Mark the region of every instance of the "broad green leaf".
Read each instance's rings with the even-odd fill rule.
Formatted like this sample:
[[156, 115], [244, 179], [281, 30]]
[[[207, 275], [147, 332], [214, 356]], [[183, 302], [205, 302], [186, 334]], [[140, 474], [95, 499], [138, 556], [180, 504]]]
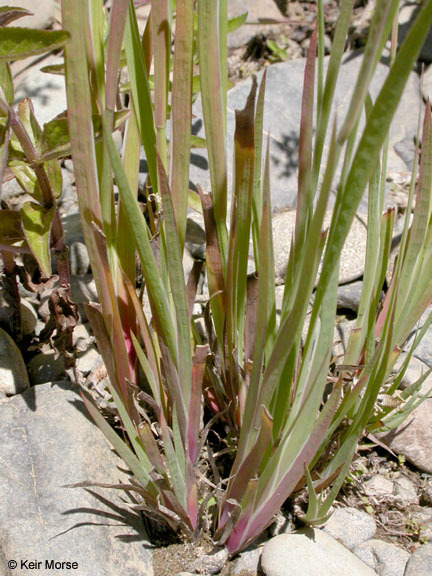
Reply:
[[0, 61], [0, 86], [3, 91], [6, 101], [9, 106], [12, 106], [14, 101], [14, 89], [12, 79], [9, 63], [8, 62]]
[[50, 51], [61, 48], [69, 41], [70, 37], [69, 33], [65, 31], [52, 31], [18, 28], [6, 27], [0, 29], [0, 60], [12, 61], [22, 59], [34, 55], [43, 54]]
[[203, 213], [203, 211], [201, 202], [199, 194], [193, 190], [189, 189], [188, 194], [188, 207], [197, 212], [201, 214]]
[[[44, 160], [64, 157], [70, 155], [71, 151], [69, 134], [68, 121], [66, 117], [60, 117], [50, 121], [44, 125], [42, 136], [42, 156]], [[102, 123], [100, 115], [93, 115], [92, 119], [95, 142], [102, 141]], [[114, 114], [114, 122], [113, 129], [116, 130], [121, 127], [130, 115], [130, 110], [122, 110]]]
[[17, 181], [23, 190], [37, 201], [42, 203], [43, 198], [41, 192], [37, 179], [36, 175], [34, 171], [28, 164], [21, 163], [18, 165], [16, 164], [11, 166], [11, 169], [15, 176]]
[[244, 12], [238, 16], [232, 18], [228, 20], [227, 27], [227, 32], [228, 34], [236, 30], [242, 26], [246, 21], [248, 14], [248, 12]]
[[37, 154], [39, 154], [41, 150], [41, 140], [42, 130], [35, 116], [32, 101], [28, 98], [23, 98], [18, 104], [18, 116], [28, 135]]
[[47, 278], [51, 277], [50, 242], [50, 237], [51, 227], [55, 211], [55, 207], [47, 209], [40, 205], [32, 202], [25, 202], [21, 209], [22, 226], [29, 248], [40, 266], [43, 276]]
[[3, 27], [16, 20], [25, 16], [32, 16], [34, 13], [24, 8], [10, 6], [6, 6], [8, 5], [0, 7], [0, 27]]
[[21, 226], [21, 220], [20, 213], [12, 210], [0, 210], [0, 217], [1, 222], [0, 231], [0, 245], [12, 246], [16, 243], [24, 240], [24, 235]]

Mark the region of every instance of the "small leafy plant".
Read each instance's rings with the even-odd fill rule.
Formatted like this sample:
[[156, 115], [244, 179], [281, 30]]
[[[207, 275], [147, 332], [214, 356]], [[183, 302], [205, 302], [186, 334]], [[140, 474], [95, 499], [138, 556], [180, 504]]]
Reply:
[[[72, 155], [83, 231], [100, 300], [87, 306], [87, 313], [108, 371], [110, 390], [122, 424], [123, 440], [97, 410], [85, 388], [81, 391], [89, 412], [132, 471], [135, 481], [118, 488], [139, 493], [144, 501], [137, 507], [158, 515], [174, 529], [196, 539], [205, 528], [233, 555], [251, 543], [269, 524], [286, 499], [307, 485], [310, 499], [304, 521], [312, 525], [324, 522], [343, 482], [361, 436], [366, 432], [398, 425], [421, 401], [416, 394], [421, 382], [400, 394], [401, 402], [377, 402], [379, 394], [393, 397], [415, 348], [431, 321], [431, 316], [418, 332], [400, 372], [390, 379], [395, 361], [432, 297], [432, 125], [430, 105], [425, 110], [419, 180], [413, 175], [407, 214], [415, 204], [413, 223], [405, 222], [400, 251], [384, 301], [379, 300], [387, 269], [395, 211], [383, 211], [388, 131], [409, 74], [432, 22], [432, 0], [427, 1], [394, 59], [389, 74], [374, 103], [367, 90], [397, 16], [398, 1], [378, 0], [349, 110], [343, 122], [330, 124], [330, 114], [354, 0], [342, 0], [330, 57], [325, 72], [323, 2], [319, 0], [317, 30], [312, 37], [305, 68], [300, 136], [296, 227], [289, 256], [281, 316], [276, 316], [270, 194], [269, 145], [263, 141], [265, 75], [254, 81], [244, 109], [236, 112], [233, 185], [229, 212], [226, 129], [227, 80], [227, 0], [163, 0], [153, 3], [144, 32], [140, 35], [133, 1], [113, 0], [108, 13], [101, 0], [62, 0], [62, 19], [65, 37], [65, 73], [68, 104], [67, 117], [54, 120], [58, 139]], [[332, 351], [340, 254], [361, 198], [367, 187], [369, 202], [366, 263], [360, 309], [343, 361], [336, 369]], [[187, 279], [182, 265], [189, 209], [203, 214], [206, 243], [205, 262], [196, 260]], [[211, 183], [211, 193], [189, 190], [190, 149], [197, 143], [207, 148]], [[191, 133], [193, 94], [200, 90], [206, 142], [196, 142]], [[209, 297], [204, 303], [204, 334], [193, 314], [200, 277], [205, 272]], [[322, 230], [331, 188], [337, 180], [337, 197], [329, 230]], [[148, 177], [138, 202], [138, 178], [141, 145], [148, 165]], [[111, 136], [121, 120], [122, 148], [119, 154]], [[252, 238], [255, 274], [248, 274], [249, 241]], [[143, 298], [147, 298], [152, 314], [144, 314]], [[359, 120], [365, 110], [365, 130], [359, 131]], [[327, 141], [330, 150], [324, 162], [323, 153]]]
[[[58, 145], [58, 135], [53, 139], [53, 130], [61, 123], [67, 126], [66, 118], [45, 125], [43, 130], [36, 119], [31, 101], [26, 98], [19, 102], [16, 111], [13, 106], [14, 90], [9, 62], [63, 47], [69, 39], [69, 33], [62, 31], [50, 31], [28, 30], [5, 26], [21, 17], [31, 14], [27, 9], [0, 7], [0, 192], [2, 183], [15, 178], [21, 188], [31, 199], [23, 203], [19, 211], [12, 210], [4, 202], [1, 207], [0, 253], [3, 265], [2, 286], [5, 298], [12, 310], [9, 329], [18, 341], [22, 338], [17, 275], [28, 290], [40, 293], [48, 288], [50, 292], [50, 318], [40, 336], [41, 340], [50, 339], [57, 350], [62, 352], [67, 370], [73, 368], [75, 361], [72, 342], [72, 333], [78, 319], [77, 308], [71, 301], [69, 293], [70, 282], [68, 260], [61, 219], [56, 205], [62, 191], [62, 173], [56, 158], [70, 155], [70, 147], [63, 148], [63, 153], [53, 149]], [[52, 276], [51, 257], [51, 247], [55, 254], [58, 276]], [[59, 287], [52, 290], [53, 280], [59, 279]]]

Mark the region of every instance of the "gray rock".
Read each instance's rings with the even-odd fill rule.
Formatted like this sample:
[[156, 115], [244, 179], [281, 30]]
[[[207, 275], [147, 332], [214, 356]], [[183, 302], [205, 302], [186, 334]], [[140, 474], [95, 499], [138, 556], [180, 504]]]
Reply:
[[[359, 277], [363, 274], [366, 249], [366, 228], [359, 218], [355, 218], [341, 254], [341, 258], [339, 282], [344, 283], [349, 282]], [[273, 216], [272, 223], [274, 247], [275, 271], [275, 277], [277, 282], [283, 282], [285, 278], [286, 270], [288, 262], [291, 239], [294, 232], [296, 214], [295, 211], [284, 211], [278, 213]], [[324, 218], [323, 227], [328, 227], [331, 221], [332, 213], [329, 211]]]
[[20, 303], [21, 323], [22, 331], [23, 335], [31, 335], [35, 331], [38, 318], [37, 314], [33, 306], [25, 299], [21, 299]]
[[282, 534], [270, 540], [264, 547], [261, 559], [261, 566], [265, 576], [293, 576], [318, 574], [322, 576], [364, 576], [371, 576], [376, 573], [357, 558], [346, 548], [331, 536], [320, 530], [309, 528], [290, 534]]
[[260, 0], [260, 3], [253, 0], [230, 0], [228, 7], [228, 14], [229, 18], [236, 17], [246, 12], [248, 13], [245, 24], [241, 27], [229, 34], [228, 39], [228, 46], [231, 48], [238, 48], [243, 46], [258, 33], [266, 32], [264, 31], [270, 27], [261, 25], [257, 28], [257, 23], [261, 20], [268, 20], [272, 19], [277, 20], [281, 20], [281, 13], [277, 8], [273, 0]]
[[418, 528], [419, 538], [420, 542], [424, 542], [426, 541], [430, 543], [432, 542], [432, 508], [428, 507], [422, 507], [415, 511], [412, 516], [412, 521], [416, 523]]
[[364, 487], [366, 494], [371, 495], [386, 496], [393, 495], [394, 487], [393, 482], [384, 476], [378, 474], [373, 476], [368, 480], [364, 483]]
[[74, 187], [71, 173], [66, 168], [62, 168], [62, 193], [58, 203], [60, 210], [62, 216], [64, 213], [69, 214], [77, 205], [77, 200], [75, 187]]
[[7, 396], [11, 396], [22, 393], [30, 387], [30, 384], [26, 369], [20, 350], [6, 331], [0, 328], [0, 398]]
[[414, 484], [408, 477], [404, 476], [400, 476], [394, 480], [394, 494], [400, 498], [406, 505], [415, 504], [419, 504], [419, 497], [416, 488]]
[[251, 550], [247, 550], [241, 553], [236, 561], [235, 560], [234, 566], [231, 571], [232, 576], [255, 576], [258, 572], [260, 560], [262, 552], [262, 547], [257, 548], [252, 548]]
[[79, 353], [86, 350], [94, 343], [94, 338], [89, 324], [79, 324], [74, 328], [73, 335], [73, 343]]
[[355, 320], [344, 320], [337, 322], [334, 328], [333, 345], [333, 354], [336, 358], [338, 364], [343, 363], [343, 359], [346, 352], [349, 339], [351, 331], [355, 326]]
[[337, 304], [338, 308], [348, 309], [354, 311], [358, 311], [362, 291], [363, 283], [362, 281], [359, 281], [343, 285], [338, 287], [337, 294]]
[[74, 175], [73, 162], [71, 159], [65, 159], [63, 162], [64, 168], [70, 173], [68, 174]]
[[206, 575], [210, 575], [219, 573], [224, 565], [228, 559], [228, 552], [226, 548], [219, 548], [194, 560], [188, 568], [189, 571], [193, 572], [197, 572], [201, 574], [205, 573]]
[[29, 377], [32, 385], [37, 385], [52, 381], [58, 381], [65, 378], [65, 372], [63, 358], [59, 355], [56, 359], [53, 349], [48, 352], [42, 352], [33, 357], [30, 361], [27, 366]]
[[427, 506], [432, 507], [432, 483], [430, 480], [423, 489], [421, 494], [420, 497], [420, 504], [423, 506]]
[[432, 65], [430, 65], [426, 71], [423, 78], [423, 96], [425, 100], [429, 99], [431, 102], [432, 98]]
[[[298, 145], [302, 90], [305, 59], [298, 59], [270, 66], [267, 70], [264, 129], [270, 133], [271, 192], [273, 209], [293, 208], [296, 202], [297, 186]], [[398, 122], [393, 123], [390, 139], [390, 146], [388, 170], [398, 172], [410, 169], [406, 162], [412, 163], [411, 151], [405, 149], [416, 133], [418, 108], [418, 76], [412, 73], [397, 113]], [[344, 62], [341, 68], [335, 99], [335, 111], [340, 122], [347, 111], [350, 97], [354, 88], [355, 80], [361, 64], [361, 58], [351, 54]], [[251, 85], [250, 79], [236, 85], [228, 94], [227, 131], [227, 159], [233, 159], [234, 110], [243, 108]], [[207, 156], [203, 150], [194, 150], [191, 156], [190, 179], [193, 184], [200, 184], [206, 192], [210, 189], [210, 181]], [[374, 99], [388, 74], [388, 68], [383, 64], [379, 64], [370, 91]], [[194, 112], [197, 117], [194, 123], [194, 133], [200, 136], [205, 135], [202, 119], [201, 101], [198, 99], [194, 106]], [[228, 190], [230, 195], [232, 178], [232, 162], [228, 162]], [[394, 150], [397, 144], [399, 152]], [[402, 149], [403, 157], [399, 156]]]
[[[398, 40], [400, 44], [405, 38], [411, 25], [414, 21], [417, 15], [420, 10], [420, 6], [418, 6], [414, 3], [409, 3], [401, 8], [399, 15], [399, 21]], [[432, 62], [432, 29], [430, 29], [419, 55], [419, 59], [425, 62]]]
[[14, 21], [12, 26], [23, 27], [35, 29], [42, 29], [49, 28], [54, 20], [56, 9], [56, 4], [55, 0], [7, 0], [6, 5], [12, 7], [22, 7], [32, 12], [34, 16], [27, 16]]
[[84, 275], [88, 273], [90, 265], [90, 261], [87, 249], [84, 243], [79, 241], [75, 241], [70, 245], [69, 250], [70, 272], [74, 275]]
[[352, 550], [357, 546], [369, 539], [373, 538], [376, 532], [376, 524], [374, 518], [365, 512], [349, 507], [345, 508], [336, 508], [329, 520], [325, 525], [323, 529], [326, 533], [340, 541], [343, 545]]
[[421, 405], [417, 407], [399, 427], [389, 432], [377, 434], [378, 438], [393, 450], [393, 451], [406, 457], [408, 461], [418, 468], [430, 474], [432, 473], [432, 398], [427, 398]]
[[66, 243], [69, 245], [73, 244], [75, 242], [84, 242], [84, 239], [81, 226], [80, 216], [78, 212], [68, 213], [62, 218], [62, 222], [64, 230]]
[[419, 548], [413, 553], [406, 566], [404, 576], [430, 576], [432, 573], [432, 544], [429, 543], [424, 545]]
[[95, 282], [91, 274], [87, 274], [82, 276], [76, 277], [71, 277], [71, 296], [74, 302], [80, 304], [87, 302], [94, 301], [98, 300]]
[[80, 372], [84, 375], [88, 374], [102, 364], [104, 363], [101, 356], [94, 345], [82, 352], [78, 352], [77, 357], [76, 366], [79, 372]]
[[183, 255], [183, 261], [182, 259], [185, 279], [185, 282], [187, 282], [194, 263], [194, 260], [187, 249], [185, 249]]
[[[429, 367], [432, 367], [432, 326], [429, 326], [424, 335], [421, 341], [414, 351], [414, 355], [423, 362]], [[429, 306], [425, 311], [422, 316], [419, 322], [418, 328], [420, 329], [423, 325], [427, 318], [430, 313], [432, 313], [432, 307]], [[416, 332], [417, 326], [413, 329], [405, 349], [408, 349], [412, 343]]]
[[[429, 370], [429, 366], [419, 359], [413, 356], [412, 355], [409, 364], [400, 384], [400, 389], [404, 390], [408, 387], [414, 384]], [[419, 397], [423, 397], [428, 394], [428, 395], [432, 395], [432, 375], [429, 375], [424, 381], [421, 386], [418, 393]], [[399, 370], [406, 358], [406, 353], [401, 353], [395, 365], [395, 370]]]
[[[77, 391], [68, 384], [54, 386], [46, 384], [32, 389], [1, 406], [0, 431], [0, 459], [2, 463], [2, 481], [0, 485], [0, 515], [2, 519], [2, 529], [0, 533], [0, 547], [6, 559], [26, 559], [66, 561], [77, 562], [80, 576], [135, 576], [139, 574], [152, 576], [151, 552], [144, 547], [146, 538], [139, 515], [130, 510], [124, 495], [115, 490], [85, 490], [81, 488], [65, 488], [65, 485], [86, 481], [116, 484], [120, 482], [128, 482], [123, 463], [117, 458], [99, 429], [90, 421]], [[23, 576], [29, 571], [19, 567], [12, 574]], [[42, 576], [48, 576], [54, 571], [41, 569], [37, 571]]]
[[17, 80], [15, 95], [15, 102], [27, 97], [30, 98], [33, 104], [36, 118], [41, 126], [52, 119], [65, 110], [67, 106], [66, 102], [65, 83], [64, 76], [44, 73], [40, 69], [46, 66], [60, 63], [60, 59], [50, 56], [42, 60], [35, 63], [29, 68], [23, 71]]
[[410, 557], [409, 553], [393, 544], [379, 540], [373, 539], [367, 541], [355, 548], [353, 552], [357, 557], [374, 570], [380, 576], [403, 576], [406, 564]]

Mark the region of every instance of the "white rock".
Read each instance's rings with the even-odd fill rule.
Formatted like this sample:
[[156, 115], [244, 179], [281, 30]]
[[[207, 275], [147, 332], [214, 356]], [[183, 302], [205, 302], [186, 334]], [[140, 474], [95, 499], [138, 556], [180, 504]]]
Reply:
[[393, 544], [378, 540], [369, 540], [354, 549], [354, 553], [366, 564], [375, 570], [379, 576], [403, 576], [406, 564], [410, 557], [409, 553]]
[[399, 497], [407, 504], [419, 504], [419, 497], [416, 488], [414, 484], [408, 477], [404, 476], [400, 476], [399, 478], [395, 479], [394, 484], [394, 494]]
[[432, 65], [430, 65], [426, 71], [424, 75], [423, 82], [423, 96], [425, 100], [429, 99], [431, 102], [432, 98]]
[[66, 103], [65, 80], [64, 76], [44, 73], [40, 69], [46, 66], [60, 63], [59, 59], [50, 56], [40, 61], [38, 61], [19, 75], [16, 81], [15, 102], [27, 97], [31, 99], [34, 108], [36, 119], [42, 127], [47, 122], [51, 120], [66, 109], [67, 105]]
[[228, 4], [228, 14], [229, 18], [237, 17], [245, 12], [248, 12], [246, 23], [241, 27], [229, 34], [228, 39], [228, 43], [229, 47], [234, 48], [242, 47], [253, 37], [259, 32], [266, 28], [261, 24], [258, 29], [256, 23], [263, 19], [269, 19], [280, 20], [282, 17], [280, 12], [277, 8], [275, 3], [271, 0], [261, 0], [258, 2], [255, 0], [231, 0]]
[[365, 492], [369, 495], [375, 495], [386, 496], [393, 495], [394, 486], [392, 481], [381, 475], [377, 475], [372, 477], [364, 483]]
[[15, 395], [23, 392], [30, 387], [30, 384], [26, 369], [20, 350], [7, 332], [0, 328], [0, 398], [7, 396]]
[[6, 0], [4, 5], [12, 7], [19, 7], [24, 8], [32, 12], [34, 16], [27, 16], [14, 21], [11, 26], [18, 27], [23, 27], [35, 29], [42, 29], [49, 28], [54, 20], [56, 5], [55, 0]]
[[72, 275], [84, 275], [88, 272], [90, 265], [90, 261], [87, 249], [84, 243], [79, 241], [76, 241], [71, 244], [69, 248], [70, 267], [70, 271]]
[[351, 550], [362, 543], [374, 537], [376, 530], [376, 523], [372, 516], [363, 511], [350, 507], [346, 508], [336, 508], [329, 520], [325, 525], [323, 530], [330, 535], [335, 538]]
[[261, 567], [266, 576], [307, 576], [311, 575], [328, 576], [372, 576], [376, 573], [352, 554], [349, 550], [325, 532], [311, 528], [307, 528], [291, 534], [282, 534], [270, 540], [264, 547], [261, 559]]
[[419, 532], [419, 541], [426, 541], [432, 544], [432, 508], [428, 507], [421, 507], [413, 513], [412, 518], [413, 522], [417, 524]]
[[387, 433], [377, 434], [377, 437], [395, 452], [404, 456], [412, 464], [418, 468], [430, 474], [432, 473], [432, 398], [426, 398], [408, 417], [398, 428]]
[[95, 346], [91, 346], [83, 352], [79, 352], [77, 355], [77, 359], [76, 366], [79, 371], [85, 375], [89, 373], [94, 369], [102, 364], [103, 362], [101, 355], [98, 352]]
[[232, 576], [256, 576], [263, 548], [259, 547], [257, 548], [252, 548], [251, 550], [247, 550], [241, 553], [238, 558], [235, 562], [234, 566], [231, 571]]
[[[429, 370], [429, 366], [419, 359], [414, 356], [412, 356], [406, 371], [401, 381], [400, 388], [403, 390], [415, 383]], [[423, 382], [419, 390], [419, 397], [423, 397], [428, 394], [432, 396], [432, 373]], [[407, 354], [403, 351], [400, 355], [393, 369], [398, 370], [406, 359]]]
[[21, 299], [20, 303], [21, 323], [22, 331], [23, 335], [30, 335], [35, 331], [38, 319], [37, 313], [32, 305], [25, 299]]
[[[339, 283], [344, 283], [359, 277], [363, 274], [366, 249], [366, 229], [359, 219], [355, 218], [342, 251], [339, 278]], [[294, 232], [296, 213], [295, 211], [284, 211], [274, 215], [272, 222], [275, 264], [275, 277], [278, 282], [284, 281], [287, 267], [292, 236]], [[332, 214], [329, 210], [324, 219], [323, 226], [325, 228], [329, 226]]]

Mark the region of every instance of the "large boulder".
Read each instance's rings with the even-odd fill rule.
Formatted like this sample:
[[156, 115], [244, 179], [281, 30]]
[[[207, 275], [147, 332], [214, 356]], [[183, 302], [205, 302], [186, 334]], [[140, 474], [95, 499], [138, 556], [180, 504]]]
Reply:
[[[265, 132], [270, 134], [270, 157], [272, 209], [291, 208], [295, 206], [297, 190], [297, 179], [299, 132], [305, 59], [299, 59], [269, 66], [267, 70], [264, 128]], [[411, 73], [403, 96], [395, 117], [397, 121], [392, 126], [389, 151], [388, 170], [392, 172], [402, 172], [410, 169], [414, 154], [414, 140], [417, 128], [419, 99], [419, 81], [416, 73]], [[335, 110], [340, 126], [346, 114], [361, 64], [362, 59], [360, 54], [352, 53], [345, 57], [341, 67], [335, 97]], [[244, 108], [251, 85], [251, 78], [237, 84], [228, 94], [227, 132], [228, 170], [228, 189], [230, 194], [232, 178], [233, 139], [235, 123], [235, 110]], [[190, 178], [192, 185], [200, 184], [206, 192], [210, 189], [210, 180], [207, 157], [205, 151], [196, 149], [191, 156]], [[370, 87], [371, 97], [375, 99], [388, 74], [389, 68], [385, 64], [379, 63]], [[205, 133], [202, 117], [201, 100], [198, 98], [194, 106], [195, 119], [193, 123], [193, 132], [198, 135], [204, 137]], [[263, 72], [257, 74], [260, 81]], [[360, 127], [365, 126], [362, 120]]]
[[20, 564], [24, 560], [41, 561], [38, 576], [52, 575], [54, 571], [45, 565], [45, 561], [77, 562], [79, 576], [152, 576], [151, 553], [146, 547], [146, 536], [139, 516], [130, 509], [130, 503], [122, 491], [103, 489], [66, 488], [65, 485], [86, 481], [114, 484], [128, 481], [128, 477], [120, 468], [125, 466], [114, 453], [103, 435], [89, 418], [77, 390], [67, 383], [53, 386], [48, 383], [33, 388], [0, 406], [0, 461], [3, 465], [0, 480], [0, 514], [2, 526], [0, 533], [0, 558], [17, 561], [17, 568], [10, 573], [16, 576], [29, 575], [29, 564]]

